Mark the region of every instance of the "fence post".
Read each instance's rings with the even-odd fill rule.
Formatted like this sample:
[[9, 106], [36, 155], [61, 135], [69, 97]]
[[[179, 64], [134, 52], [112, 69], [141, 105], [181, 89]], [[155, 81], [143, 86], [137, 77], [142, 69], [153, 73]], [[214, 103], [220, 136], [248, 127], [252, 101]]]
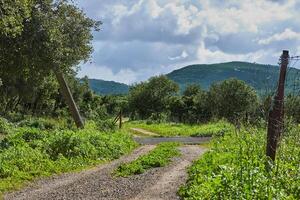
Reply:
[[121, 130], [122, 126], [122, 111], [121, 109], [119, 116], [120, 114], [119, 118], [120, 116], [119, 121], [119, 127]]
[[71, 92], [63, 75], [62, 72], [54, 70], [56, 77], [60, 86], [61, 93], [65, 100], [67, 105], [68, 105], [69, 109], [77, 127], [80, 128], [84, 128], [84, 123], [81, 117], [78, 109], [74, 100]]
[[272, 159], [274, 162], [276, 157], [276, 152], [279, 138], [280, 138], [283, 128], [283, 118], [284, 113], [283, 109], [284, 103], [284, 90], [286, 74], [287, 66], [288, 66], [289, 52], [285, 50], [284, 50], [281, 56], [280, 61], [281, 65], [277, 91], [275, 96], [274, 99], [274, 104], [269, 113], [268, 128], [267, 134], [267, 138], [266, 155]]

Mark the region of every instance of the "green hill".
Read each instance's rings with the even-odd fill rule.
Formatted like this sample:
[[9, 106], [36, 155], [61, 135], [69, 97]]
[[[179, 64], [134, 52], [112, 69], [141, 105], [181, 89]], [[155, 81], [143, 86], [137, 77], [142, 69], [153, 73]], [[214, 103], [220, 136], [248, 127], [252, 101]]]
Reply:
[[[232, 78], [236, 78], [244, 81], [253, 87], [261, 94], [273, 92], [276, 87], [279, 75], [279, 67], [277, 66], [243, 62], [239, 62], [232, 62], [213, 64], [199, 64], [187, 66], [167, 74], [167, 78], [168, 77], [176, 82], [180, 85], [181, 91], [189, 84], [198, 84], [204, 89], [208, 89], [212, 83], [221, 81], [227, 79]], [[129, 86], [125, 84], [112, 81], [107, 81], [94, 79], [90, 79], [89, 82], [91, 87], [96, 93], [105, 95], [110, 94], [127, 94], [129, 90]], [[295, 68], [289, 68], [287, 74], [286, 91], [288, 92], [292, 91], [296, 89], [300, 90], [300, 70]]]
[[[232, 78], [236, 78], [244, 81], [248, 84], [255, 88], [259, 93], [272, 92], [276, 87], [278, 79], [279, 73], [279, 67], [277, 66], [243, 62], [227, 62], [229, 63], [207, 64], [203, 64], [191, 65], [174, 71], [166, 75], [171, 79], [178, 83], [183, 90], [188, 84], [196, 83], [195, 84], [200, 84], [203, 89], [208, 89], [212, 83], [221, 81], [227, 79]], [[288, 71], [287, 82], [286, 86], [288, 91], [292, 91], [294, 89], [295, 85], [299, 87], [300, 83], [295, 83], [298, 76], [300, 79], [300, 70], [293, 68], [289, 68]]]
[[92, 90], [96, 92], [98, 94], [106, 95], [111, 94], [127, 94], [129, 90], [129, 86], [125, 84], [112, 81], [99, 80], [95, 79], [89, 79], [89, 84]]

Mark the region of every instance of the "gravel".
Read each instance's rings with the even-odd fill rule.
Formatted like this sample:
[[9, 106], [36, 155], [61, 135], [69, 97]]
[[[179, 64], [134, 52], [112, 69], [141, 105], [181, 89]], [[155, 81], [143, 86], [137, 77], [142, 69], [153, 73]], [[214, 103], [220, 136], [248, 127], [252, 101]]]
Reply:
[[176, 193], [180, 185], [185, 183], [187, 176], [186, 167], [190, 165], [192, 161], [200, 156], [205, 150], [205, 149], [198, 146], [184, 146], [180, 147], [183, 156], [174, 158], [172, 163], [165, 167], [151, 169], [140, 175], [134, 175], [127, 178], [117, 177], [112, 177], [111, 173], [120, 163], [132, 161], [141, 155], [145, 154], [154, 148], [154, 145], [146, 145], [138, 148], [132, 154], [123, 157], [119, 159], [92, 169], [77, 173], [69, 173], [42, 180], [37, 181], [21, 191], [5, 194], [4, 199], [8, 200], [12, 199], [17, 200], [29, 199], [34, 200], [38, 199], [43, 200], [77, 200], [81, 199], [92, 200], [104, 200], [141, 199], [146, 200], [153, 199], [157, 200], [162, 199], [167, 200], [171, 200], [179, 199]]

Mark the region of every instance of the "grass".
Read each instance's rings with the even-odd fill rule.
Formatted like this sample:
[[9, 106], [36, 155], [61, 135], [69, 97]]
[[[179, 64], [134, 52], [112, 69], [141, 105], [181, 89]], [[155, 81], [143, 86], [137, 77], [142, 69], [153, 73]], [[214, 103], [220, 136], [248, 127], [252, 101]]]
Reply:
[[[51, 126], [38, 125], [39, 128], [28, 127], [27, 125], [22, 124], [22, 126], [11, 129], [4, 139], [0, 140], [0, 195], [8, 191], [20, 188], [28, 182], [39, 177], [45, 177], [54, 174], [72, 171], [76, 171], [85, 168], [114, 159], [118, 158], [134, 149], [137, 145], [129, 134], [123, 131], [109, 132], [102, 132], [96, 129], [96, 124], [93, 122], [89, 122], [85, 129], [79, 130], [62, 129]], [[35, 126], [40, 123], [33, 123]], [[53, 122], [47, 124], [52, 124]]]
[[125, 129], [130, 132], [130, 128], [139, 128], [153, 132], [158, 134], [161, 136], [203, 136], [222, 135], [233, 130], [233, 126], [227, 122], [223, 121], [213, 122], [205, 124], [195, 125], [190, 125], [179, 123], [168, 123], [152, 124], [148, 124], [143, 121], [132, 121], [124, 124]]
[[172, 161], [170, 159], [176, 156], [179, 156], [180, 154], [179, 150], [176, 148], [180, 145], [177, 143], [161, 143], [153, 150], [148, 153], [148, 154], [141, 156], [137, 159], [129, 163], [125, 163], [120, 165], [114, 172], [115, 176], [127, 177], [131, 175], [144, 173], [146, 170], [157, 167], [161, 167], [165, 166]]
[[[244, 129], [239, 133], [232, 132], [226, 135], [222, 138], [216, 138], [213, 142], [211, 150], [205, 154], [202, 158], [195, 162], [189, 170], [189, 179], [186, 185], [180, 189], [179, 193], [182, 198], [186, 200], [217, 199], [300, 199], [300, 164], [299, 160], [300, 156], [300, 127], [288, 126], [290, 130], [286, 131], [282, 140], [277, 156], [276, 164], [271, 164], [265, 155], [266, 135], [266, 130], [262, 129], [252, 128]], [[268, 169], [266, 163], [270, 163]]]

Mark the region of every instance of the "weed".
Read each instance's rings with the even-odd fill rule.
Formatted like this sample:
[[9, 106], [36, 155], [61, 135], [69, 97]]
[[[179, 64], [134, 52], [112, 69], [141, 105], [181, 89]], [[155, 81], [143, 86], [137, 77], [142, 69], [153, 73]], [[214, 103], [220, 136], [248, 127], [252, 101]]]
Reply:
[[125, 163], [120, 165], [115, 171], [114, 173], [116, 176], [120, 176], [125, 177], [135, 174], [141, 174], [145, 172], [147, 170], [151, 168], [167, 166], [166, 165], [171, 162], [171, 158], [175, 157], [180, 155], [179, 151], [177, 148], [179, 144], [177, 143], [160, 143], [155, 149], [151, 151], [147, 154], [142, 156], [135, 160], [129, 163]]

